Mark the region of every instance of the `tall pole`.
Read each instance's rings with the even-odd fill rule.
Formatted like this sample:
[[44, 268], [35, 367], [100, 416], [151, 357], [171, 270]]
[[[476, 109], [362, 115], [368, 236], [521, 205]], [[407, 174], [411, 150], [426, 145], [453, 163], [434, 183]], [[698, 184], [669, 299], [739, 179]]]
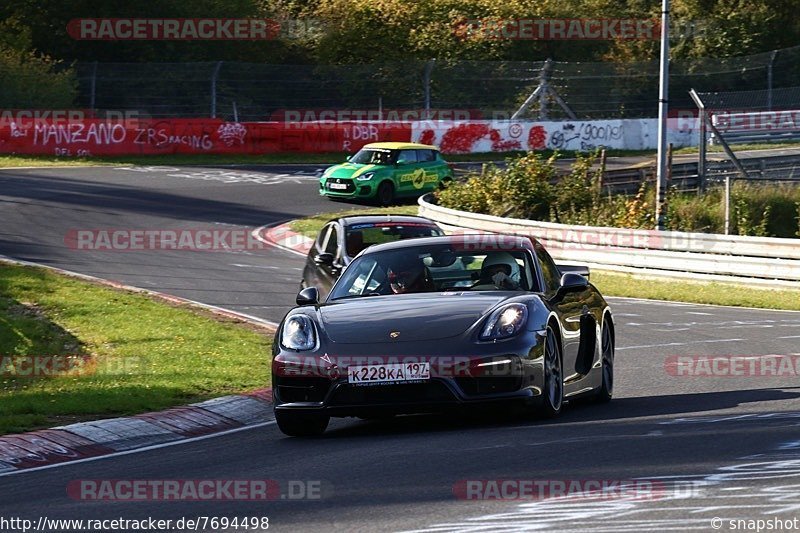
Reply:
[[669, 0], [662, 0], [660, 73], [659, 82], [659, 110], [658, 143], [657, 180], [656, 207], [656, 230], [664, 230], [664, 207], [667, 185], [667, 124], [668, 102], [669, 54]]

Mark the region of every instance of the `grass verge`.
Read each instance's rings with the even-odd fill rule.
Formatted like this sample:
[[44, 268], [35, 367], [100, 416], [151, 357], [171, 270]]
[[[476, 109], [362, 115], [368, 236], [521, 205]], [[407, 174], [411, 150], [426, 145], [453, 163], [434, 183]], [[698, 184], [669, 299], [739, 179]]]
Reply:
[[739, 284], [713, 282], [709, 283], [693, 281], [669, 280], [662, 280], [593, 269], [591, 273], [591, 281], [605, 296], [617, 296], [740, 307], [746, 307], [800, 311], [800, 290], [784, 289], [768, 289], [754, 288]]
[[[233, 393], [268, 387], [270, 383], [269, 360], [271, 337], [266, 331], [186, 307], [169, 305], [144, 295], [117, 290], [35, 268], [0, 263], [0, 435], [78, 421], [146, 412]], [[23, 356], [41, 356], [44, 362], [62, 361], [55, 366], [66, 371], [45, 375], [47, 371], [31, 372], [30, 359]]]

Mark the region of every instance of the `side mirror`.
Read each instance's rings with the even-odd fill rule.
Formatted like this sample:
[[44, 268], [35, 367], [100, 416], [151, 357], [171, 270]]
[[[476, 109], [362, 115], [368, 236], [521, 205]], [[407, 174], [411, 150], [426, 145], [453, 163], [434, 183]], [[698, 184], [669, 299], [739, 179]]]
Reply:
[[398, 159], [396, 163], [399, 167], [399, 165], [403, 165], [407, 164], [407, 161], [404, 159]]
[[326, 253], [321, 253], [314, 256], [313, 260], [315, 264], [322, 266], [329, 266], [333, 264], [334, 257], [333, 254], [325, 252]]
[[296, 305], [317, 305], [319, 298], [319, 293], [317, 287], [309, 287], [304, 289], [299, 292], [296, 298]]
[[560, 287], [558, 293], [563, 294], [569, 292], [576, 292], [584, 290], [590, 285], [588, 279], [581, 275], [573, 272], [567, 272], [562, 275], [560, 282]]
[[569, 265], [557, 264], [558, 269], [562, 274], [567, 273], [573, 273], [578, 274], [590, 280], [590, 270], [588, 266], [582, 265]]

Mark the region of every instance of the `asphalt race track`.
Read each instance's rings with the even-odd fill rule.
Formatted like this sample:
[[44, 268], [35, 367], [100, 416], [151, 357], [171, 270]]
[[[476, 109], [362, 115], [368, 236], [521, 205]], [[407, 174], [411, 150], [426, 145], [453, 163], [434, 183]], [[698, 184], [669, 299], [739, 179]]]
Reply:
[[[388, 421], [334, 420], [323, 439], [287, 439], [272, 425], [154, 449], [0, 477], [1, 514], [29, 518], [153, 518], [265, 516], [276, 531], [688, 531], [732, 531], [730, 520], [793, 520], [800, 529], [800, 383], [795, 372], [800, 355], [800, 313], [780, 312], [610, 298], [617, 323], [616, 398], [607, 406], [569, 405], [558, 421], [525, 422], [495, 415], [475, 418], [403, 417]], [[203, 168], [73, 168], [0, 171], [0, 255], [43, 263], [173, 294], [277, 321], [293, 302], [303, 259], [280, 249], [209, 252], [151, 251], [123, 252], [73, 250], [65, 245], [65, 234], [74, 229], [199, 227], [252, 228], [342, 206], [318, 197], [313, 167]], [[280, 481], [284, 497], [272, 502], [86, 502], [67, 496], [68, 482], [82, 479], [268, 479]], [[490, 480], [512, 480], [645, 482], [656, 489], [643, 496], [617, 495], [595, 498], [469, 500], [462, 498], [464, 483], [488, 488]], [[698, 365], [686, 376], [675, 366], [676, 356], [697, 358], [715, 355], [752, 356], [779, 355], [792, 366], [766, 375], [707, 375]], [[320, 498], [292, 500], [288, 486], [303, 481], [321, 487]]]
[[0, 172], [0, 199], [3, 203], [3, 224], [0, 230], [0, 255], [28, 260], [168, 293], [276, 321], [280, 320], [296, 295], [302, 265], [293, 254], [275, 250], [243, 249], [228, 253], [224, 252], [146, 250], [138, 251], [100, 251], [72, 249], [64, 243], [69, 230], [210, 228], [247, 230], [322, 211], [334, 211], [342, 207], [317, 195], [316, 166], [286, 166], [280, 165], [258, 173], [244, 167], [216, 168], [135, 167], [25, 170]]

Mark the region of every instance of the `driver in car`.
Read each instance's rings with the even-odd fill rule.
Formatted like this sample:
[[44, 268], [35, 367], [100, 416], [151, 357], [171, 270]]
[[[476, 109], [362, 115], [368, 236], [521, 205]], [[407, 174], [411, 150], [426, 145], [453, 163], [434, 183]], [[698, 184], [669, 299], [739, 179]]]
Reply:
[[512, 290], [516, 290], [520, 289], [520, 269], [518, 264], [514, 257], [508, 252], [494, 252], [487, 255], [482, 264], [479, 281], [471, 288], [478, 288], [484, 290], [497, 289]]

